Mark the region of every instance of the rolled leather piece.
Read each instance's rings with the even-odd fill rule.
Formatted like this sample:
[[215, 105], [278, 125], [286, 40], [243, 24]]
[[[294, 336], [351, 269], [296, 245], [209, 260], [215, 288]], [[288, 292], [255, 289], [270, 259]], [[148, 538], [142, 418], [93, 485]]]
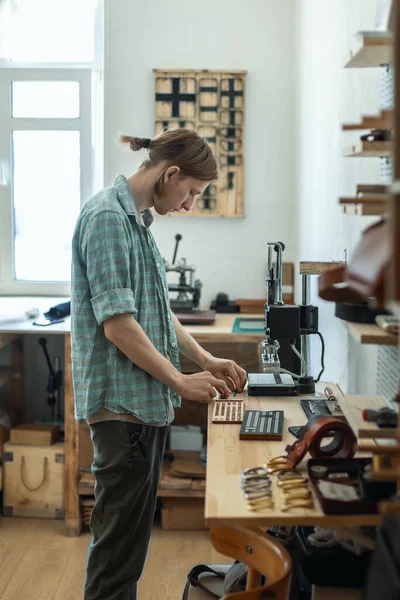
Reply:
[[[301, 462], [308, 451], [313, 458], [352, 458], [356, 452], [357, 446], [357, 439], [349, 425], [340, 419], [332, 417], [321, 417], [309, 421], [299, 432], [299, 439], [292, 445], [288, 445], [285, 450], [287, 454], [286, 458], [288, 466], [294, 467]], [[322, 441], [327, 437], [333, 437], [332, 441], [328, 444], [322, 445]]]

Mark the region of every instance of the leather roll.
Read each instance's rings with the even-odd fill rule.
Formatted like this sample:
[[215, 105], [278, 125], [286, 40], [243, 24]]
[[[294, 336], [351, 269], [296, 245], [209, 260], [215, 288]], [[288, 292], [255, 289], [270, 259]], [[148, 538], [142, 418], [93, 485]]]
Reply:
[[[286, 459], [289, 466], [294, 467], [301, 462], [308, 451], [313, 458], [343, 458], [347, 459], [353, 457], [357, 448], [357, 439], [349, 425], [342, 420], [332, 417], [320, 417], [309, 421], [307, 425], [301, 428], [299, 432], [299, 439], [292, 445], [288, 445], [286, 448], [287, 455]], [[333, 437], [332, 441], [328, 444], [322, 445], [323, 440], [328, 437]]]

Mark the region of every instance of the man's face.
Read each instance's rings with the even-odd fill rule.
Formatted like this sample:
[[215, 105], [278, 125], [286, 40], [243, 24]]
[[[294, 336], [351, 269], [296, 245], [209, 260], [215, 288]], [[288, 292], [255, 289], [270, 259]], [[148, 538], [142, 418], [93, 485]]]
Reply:
[[206, 182], [189, 177], [179, 175], [180, 171], [178, 167], [170, 167], [164, 175], [164, 187], [166, 191], [166, 195], [162, 198], [154, 197], [154, 207], [157, 213], [161, 215], [165, 215], [169, 213], [178, 212], [182, 210], [187, 211], [191, 210], [198, 196], [202, 195], [210, 182]]

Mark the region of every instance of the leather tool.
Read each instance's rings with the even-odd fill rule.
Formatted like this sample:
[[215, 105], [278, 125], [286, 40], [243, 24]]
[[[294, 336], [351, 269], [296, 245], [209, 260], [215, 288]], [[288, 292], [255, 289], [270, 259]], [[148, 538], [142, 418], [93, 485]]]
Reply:
[[[313, 458], [352, 458], [356, 452], [357, 440], [350, 426], [345, 422], [339, 419], [332, 417], [323, 417], [314, 420], [310, 420], [307, 425], [302, 428], [299, 433], [299, 439], [292, 445], [288, 445], [286, 448], [287, 455], [277, 457], [268, 461], [268, 465], [270, 473], [292, 469], [301, 462], [308, 451]], [[327, 437], [333, 437], [332, 441], [328, 445], [321, 446], [322, 440]]]

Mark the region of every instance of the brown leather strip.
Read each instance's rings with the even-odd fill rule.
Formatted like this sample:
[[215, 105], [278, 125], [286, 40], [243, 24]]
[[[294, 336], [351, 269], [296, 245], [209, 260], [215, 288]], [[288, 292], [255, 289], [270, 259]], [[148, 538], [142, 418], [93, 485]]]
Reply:
[[[310, 421], [300, 432], [300, 438], [292, 445], [286, 447], [288, 465], [294, 467], [303, 459], [308, 451], [313, 458], [352, 458], [356, 451], [357, 440], [350, 426], [345, 422], [339, 419], [332, 417], [322, 417]], [[327, 446], [321, 447], [322, 440], [327, 437], [333, 437], [333, 442]]]

